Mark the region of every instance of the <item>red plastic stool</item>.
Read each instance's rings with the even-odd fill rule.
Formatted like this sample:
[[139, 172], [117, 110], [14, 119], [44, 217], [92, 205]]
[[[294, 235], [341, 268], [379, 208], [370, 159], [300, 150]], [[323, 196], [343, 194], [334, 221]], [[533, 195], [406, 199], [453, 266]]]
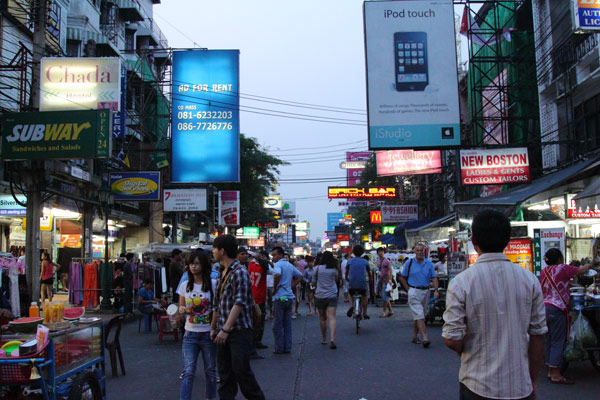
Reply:
[[170, 323], [169, 316], [160, 316], [159, 325], [159, 330], [158, 335], [159, 343], [163, 343], [162, 342], [163, 335], [169, 335], [173, 336], [175, 341], [177, 342], [178, 340], [178, 332], [177, 328], [171, 328], [171, 331], [166, 331], [168, 325], [170, 328]]

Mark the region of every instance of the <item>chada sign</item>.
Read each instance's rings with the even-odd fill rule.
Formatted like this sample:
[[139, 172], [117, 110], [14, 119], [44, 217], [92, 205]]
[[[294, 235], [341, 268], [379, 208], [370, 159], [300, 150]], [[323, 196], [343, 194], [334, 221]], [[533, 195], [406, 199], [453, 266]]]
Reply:
[[462, 184], [466, 185], [483, 184], [526, 183], [530, 181], [529, 161], [527, 148], [503, 148], [505, 149], [483, 150], [461, 150], [460, 155]]
[[22, 113], [5, 113], [2, 122], [2, 149], [1, 154], [3, 160], [52, 159], [107, 158], [111, 156], [111, 147], [112, 143], [111, 126], [112, 118], [110, 110], [89, 110], [85, 111], [28, 112]]
[[382, 222], [387, 223], [397, 223], [415, 220], [419, 219], [418, 218], [418, 205], [386, 205], [381, 207]]
[[396, 187], [328, 187], [328, 198], [396, 198], [397, 194], [397, 190]]
[[120, 59], [107, 57], [97, 58], [81, 58], [62, 57], [58, 58], [42, 58], [40, 79], [41, 89], [39, 109], [43, 111], [109, 109], [116, 112], [121, 109], [121, 70]]
[[382, 216], [381, 211], [371, 211], [370, 214], [370, 223], [373, 224], [378, 224], [382, 223]]
[[207, 211], [207, 193], [206, 189], [201, 188], [197, 189], [163, 189], [163, 211], [168, 212], [202, 211]]
[[439, 150], [427, 151], [401, 150], [392, 150], [388, 151], [376, 151], [377, 169], [377, 175], [380, 176], [406, 174], [426, 174], [441, 173], [441, 156]]
[[146, 200], [147, 201], [156, 201], [160, 200], [161, 194], [160, 186], [161, 182], [160, 176], [160, 172], [156, 171], [141, 171], [137, 172], [118, 172], [110, 173], [109, 180], [109, 184], [114, 196], [115, 200], [134, 201]]

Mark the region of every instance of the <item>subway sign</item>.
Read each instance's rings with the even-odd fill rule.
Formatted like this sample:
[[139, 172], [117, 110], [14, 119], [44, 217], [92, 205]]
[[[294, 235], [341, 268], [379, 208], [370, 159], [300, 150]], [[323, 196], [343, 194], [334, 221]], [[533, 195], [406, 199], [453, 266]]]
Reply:
[[3, 160], [57, 159], [109, 158], [111, 154], [111, 130], [112, 116], [110, 110], [86, 110], [84, 111], [65, 111], [6, 113], [2, 122], [2, 144], [1, 155]]
[[328, 198], [353, 198], [358, 199], [389, 198], [397, 198], [397, 187], [328, 187]]

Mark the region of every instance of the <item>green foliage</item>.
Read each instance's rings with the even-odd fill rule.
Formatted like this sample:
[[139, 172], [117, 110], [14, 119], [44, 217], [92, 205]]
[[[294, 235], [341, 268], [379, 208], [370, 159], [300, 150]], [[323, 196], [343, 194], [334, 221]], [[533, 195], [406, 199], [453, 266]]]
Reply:
[[289, 164], [288, 163], [274, 156], [268, 154], [260, 145], [255, 138], [250, 137], [240, 134], [240, 183], [219, 184], [215, 185], [219, 190], [239, 190], [241, 195], [240, 203], [241, 211], [241, 225], [246, 226], [250, 226], [254, 224], [258, 221], [272, 221], [274, 220], [266, 209], [263, 208], [264, 197], [268, 195], [270, 187], [277, 182], [277, 175], [280, 173], [278, 167]]

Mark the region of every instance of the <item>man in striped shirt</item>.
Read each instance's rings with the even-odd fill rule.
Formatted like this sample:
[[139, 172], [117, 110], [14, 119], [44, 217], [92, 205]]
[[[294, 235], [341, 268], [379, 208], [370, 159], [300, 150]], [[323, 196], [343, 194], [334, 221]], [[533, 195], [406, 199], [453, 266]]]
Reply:
[[460, 399], [534, 399], [536, 383], [543, 361], [544, 347], [544, 336], [547, 331], [543, 298], [540, 283], [533, 273], [510, 262], [502, 252], [510, 240], [510, 223], [507, 217], [495, 210], [484, 210], [475, 217], [472, 224], [472, 242], [479, 255], [477, 263], [451, 280], [447, 294], [442, 337], [446, 345], [462, 357], [459, 375], [460, 387]]

